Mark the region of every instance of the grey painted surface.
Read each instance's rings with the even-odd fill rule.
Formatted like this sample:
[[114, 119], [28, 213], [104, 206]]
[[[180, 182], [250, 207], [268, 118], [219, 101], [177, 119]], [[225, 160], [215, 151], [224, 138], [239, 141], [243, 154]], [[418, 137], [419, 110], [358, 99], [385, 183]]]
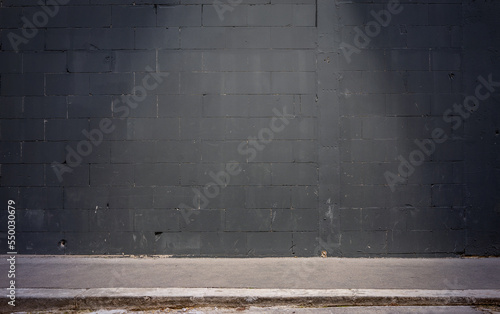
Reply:
[[[500, 258], [292, 258], [172, 258], [161, 256], [48, 256], [24, 255], [15, 258], [16, 278], [23, 278], [16, 283], [16, 309], [24, 311], [58, 309], [78, 310], [120, 307], [126, 309], [149, 309], [212, 306], [306, 306], [397, 306], [410, 305], [417, 306], [500, 305]], [[4, 254], [0, 259], [0, 271], [7, 271], [13, 261]], [[0, 287], [9, 288], [12, 284], [6, 276], [0, 279]], [[8, 302], [0, 302], [9, 308]]]
[[[189, 258], [166, 258], [154, 257], [133, 258], [90, 256], [83, 257], [67, 256], [17, 256], [16, 265], [17, 288], [76, 289], [105, 288], [220, 288], [265, 289], [334, 289], [369, 289], [375, 292], [384, 290], [393, 291], [393, 297], [400, 291], [416, 289], [422, 291], [445, 293], [452, 291], [468, 293], [472, 291], [489, 290], [500, 292], [500, 258], [494, 258], [347, 258]], [[4, 255], [0, 261], [0, 271], [8, 272], [10, 263]], [[9, 287], [9, 279], [5, 275], [0, 281], [0, 287], [5, 288]]]
[[[330, 256], [427, 256], [498, 255], [500, 239], [499, 156], [499, 84], [484, 81], [500, 82], [499, 64], [498, 3], [478, 1], [402, 1], [399, 5], [384, 1], [298, 0], [247, 0], [239, 1], [185, 0], [118, 1], [74, 0], [55, 8], [52, 0], [44, 8], [32, 1], [5, 1], [0, 2], [1, 49], [0, 54], [1, 171], [0, 186], [3, 201], [15, 200], [17, 211], [17, 252], [28, 254], [159, 254], [201, 256], [319, 256], [323, 250]], [[2, 211], [0, 246], [6, 247], [7, 213]], [[413, 171], [400, 164], [402, 159], [414, 161]], [[21, 28], [27, 23], [40, 25], [35, 31]], [[449, 111], [465, 101], [468, 109]], [[482, 99], [473, 105], [474, 95]]]

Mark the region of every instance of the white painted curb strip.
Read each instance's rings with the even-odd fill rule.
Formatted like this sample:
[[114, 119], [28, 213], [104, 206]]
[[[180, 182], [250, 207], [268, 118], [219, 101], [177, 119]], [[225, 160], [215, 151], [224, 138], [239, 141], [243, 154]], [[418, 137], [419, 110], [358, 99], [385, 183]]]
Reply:
[[254, 289], [200, 288], [106, 288], [72, 289], [17, 288], [16, 293], [17, 298], [31, 298], [50, 299], [57, 298], [61, 299], [70, 298], [82, 298], [95, 297], [118, 298], [122, 297], [131, 298], [137, 297], [166, 298], [242, 298], [256, 299], [261, 298], [326, 298], [333, 297], [360, 298], [364, 297], [373, 298], [442, 298], [500, 299], [500, 289], [490, 290], [443, 290], [377, 289]]

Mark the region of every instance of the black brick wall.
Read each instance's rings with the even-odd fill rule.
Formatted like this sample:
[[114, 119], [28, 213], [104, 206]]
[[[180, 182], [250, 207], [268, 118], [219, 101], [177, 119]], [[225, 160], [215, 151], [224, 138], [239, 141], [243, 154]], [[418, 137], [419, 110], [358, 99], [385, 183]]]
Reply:
[[[158, 254], [204, 256], [318, 256], [325, 250], [329, 256], [427, 256], [498, 255], [500, 251], [500, 156], [500, 104], [499, 3], [489, 1], [365, 0], [220, 0], [4, 0], [0, 2], [0, 194], [6, 208], [9, 198], [17, 202], [17, 252], [25, 254]], [[0, 246], [6, 247], [7, 213], [1, 210]], [[64, 238], [66, 246], [57, 245]]]

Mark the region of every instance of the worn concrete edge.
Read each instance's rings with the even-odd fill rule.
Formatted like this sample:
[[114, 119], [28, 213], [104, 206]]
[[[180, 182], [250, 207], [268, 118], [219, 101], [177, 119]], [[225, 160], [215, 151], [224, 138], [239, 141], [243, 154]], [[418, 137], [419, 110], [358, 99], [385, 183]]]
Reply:
[[[467, 305], [500, 305], [500, 289], [490, 290], [431, 290], [387, 289], [229, 289], [207, 288], [112, 288], [70, 289], [18, 288], [16, 292], [16, 310], [72, 309], [123, 308], [147, 309], [167, 307], [174, 308], [200, 306], [271, 306], [275, 305], [304, 306], [361, 306], [408, 305], [429, 306], [446, 305], [450, 306]], [[13, 307], [8, 305], [6, 296], [1, 296], [0, 301], [0, 311], [13, 311]]]
[[[291, 259], [304, 259], [333, 260], [413, 260], [445, 260], [449, 261], [462, 260], [481, 260], [496, 259], [500, 260], [500, 256], [467, 256], [463, 255], [439, 257], [424, 257], [414, 256], [410, 254], [407, 256], [384, 256], [362, 257], [350, 257], [332, 256], [325, 258], [318, 256], [306, 256], [302, 257], [292, 256], [262, 256], [258, 257], [244, 256], [200, 256], [166, 255], [156, 255], [152, 254], [140, 255], [124, 255], [120, 254], [114, 255], [49, 255], [23, 254], [16, 254], [15, 256], [19, 259], [28, 261], [32, 259], [41, 259], [52, 260], [56, 259], [63, 260], [81, 259], [92, 260], [104, 259], [109, 260], [149, 260], [168, 259], [172, 260], [191, 259], [195, 260], [212, 259], [242, 260]], [[0, 254], [0, 264], [6, 259], [14, 255], [4, 254]]]

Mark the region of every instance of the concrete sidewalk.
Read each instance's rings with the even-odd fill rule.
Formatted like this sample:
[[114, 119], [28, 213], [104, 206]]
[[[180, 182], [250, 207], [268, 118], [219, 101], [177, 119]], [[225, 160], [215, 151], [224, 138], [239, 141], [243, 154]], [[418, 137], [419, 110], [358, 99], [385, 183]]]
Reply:
[[[122, 257], [62, 257], [16, 256], [16, 310], [67, 309], [93, 309], [109, 307], [149, 308], [199, 306], [283, 305], [326, 306], [352, 305], [500, 305], [500, 258], [414, 259], [389, 258], [385, 259], [295, 258], [212, 259], [208, 258]], [[9, 288], [7, 275], [9, 267], [8, 256], [2, 256], [0, 262], [0, 280], [1, 288]], [[12, 311], [5, 293], [1, 298], [0, 311]]]

